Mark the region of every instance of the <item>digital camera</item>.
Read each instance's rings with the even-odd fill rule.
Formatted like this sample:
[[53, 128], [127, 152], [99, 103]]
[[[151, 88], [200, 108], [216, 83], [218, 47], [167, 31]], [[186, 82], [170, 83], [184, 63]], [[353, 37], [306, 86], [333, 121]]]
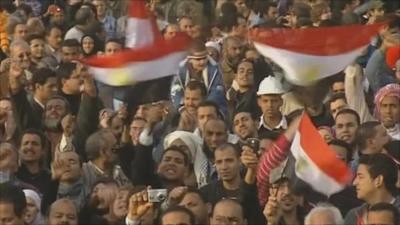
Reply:
[[163, 202], [167, 197], [167, 189], [149, 189], [148, 191], [147, 189], [148, 197], [148, 201], [151, 202], [155, 203], [158, 202]]

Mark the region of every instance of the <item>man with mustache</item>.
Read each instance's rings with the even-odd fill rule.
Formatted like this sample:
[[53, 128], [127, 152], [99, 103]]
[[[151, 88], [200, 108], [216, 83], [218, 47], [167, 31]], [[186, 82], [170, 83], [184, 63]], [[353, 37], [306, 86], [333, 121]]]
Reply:
[[71, 200], [64, 198], [62, 198], [53, 203], [50, 208], [46, 221], [46, 225], [78, 225], [78, 212], [74, 204]]

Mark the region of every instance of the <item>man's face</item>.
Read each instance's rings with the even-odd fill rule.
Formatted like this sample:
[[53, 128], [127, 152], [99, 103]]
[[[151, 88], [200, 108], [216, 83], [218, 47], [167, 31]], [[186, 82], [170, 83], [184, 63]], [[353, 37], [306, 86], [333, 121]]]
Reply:
[[249, 88], [253, 86], [254, 82], [254, 72], [253, 65], [249, 62], [243, 62], [238, 65], [238, 70], [235, 79], [239, 86], [240, 87]]
[[180, 31], [185, 32], [190, 36], [191, 36], [193, 27], [194, 25], [193, 26], [193, 21], [189, 18], [182, 18], [179, 22], [179, 27]]
[[255, 137], [257, 130], [255, 122], [252, 118], [250, 113], [245, 112], [241, 112], [241, 113], [236, 114], [233, 121], [234, 125], [234, 130], [235, 134], [239, 136], [242, 140], [244, 140], [250, 137]]
[[43, 58], [45, 53], [44, 48], [45, 43], [44, 40], [40, 39], [34, 39], [30, 42], [30, 46], [31, 52], [32, 57], [39, 59]]
[[391, 128], [396, 125], [394, 124], [400, 123], [400, 103], [399, 98], [398, 98], [391, 96], [387, 96], [382, 99], [382, 100], [380, 104], [380, 119], [386, 128]]
[[24, 134], [21, 141], [21, 145], [19, 153], [20, 155], [20, 159], [24, 162], [37, 162], [40, 160], [44, 153], [43, 146], [40, 138], [38, 135], [34, 134], [26, 133], [28, 134]]
[[15, 39], [19, 39], [24, 40], [26, 37], [28, 32], [26, 24], [18, 24], [15, 28], [13, 35], [14, 40]]
[[234, 3], [238, 11], [238, 13], [242, 14], [242, 15], [249, 10], [246, 5], [246, 0], [236, 0]]
[[103, 16], [105, 15], [107, 6], [104, 0], [94, 0], [93, 3], [93, 4], [96, 8], [97, 15], [99, 16]]
[[357, 169], [356, 177], [355, 178], [353, 182], [354, 187], [355, 186], [357, 194], [357, 198], [366, 201], [372, 197], [375, 193], [376, 192], [376, 188], [374, 182], [374, 180], [370, 175], [368, 171], [368, 167], [364, 164], [360, 164]]
[[46, 101], [48, 99], [57, 93], [58, 90], [57, 85], [57, 78], [55, 77], [51, 77], [49, 78], [48, 78], [44, 85], [36, 84], [35, 91], [37, 93], [41, 96], [42, 99]]
[[239, 40], [231, 40], [227, 42], [226, 53], [226, 55], [225, 56], [228, 61], [234, 65], [238, 65], [238, 64], [240, 61], [242, 53], [242, 45]]
[[62, 89], [67, 92], [67, 94], [77, 95], [80, 94], [81, 90], [81, 86], [83, 83], [80, 72], [76, 69], [72, 71], [72, 73], [68, 79], [62, 79]]
[[373, 139], [371, 143], [373, 145], [371, 146], [376, 152], [374, 153], [381, 153], [383, 149], [384, 145], [385, 145], [390, 141], [390, 137], [387, 133], [386, 129], [381, 125], [379, 125], [374, 128], [376, 133], [376, 135], [371, 139]]
[[64, 170], [60, 179], [60, 181], [68, 182], [70, 183], [75, 181], [79, 179], [81, 175], [81, 168], [80, 164], [79, 157], [75, 152], [64, 152], [60, 154], [59, 155], [59, 159], [63, 164], [62, 163], [63, 167]]
[[336, 129], [336, 135], [339, 140], [342, 140], [350, 144], [352, 144], [354, 140], [355, 134], [358, 127], [357, 119], [356, 119], [355, 115], [347, 113], [343, 114], [340, 114], [340, 115], [336, 117], [335, 125]]
[[164, 178], [171, 181], [179, 181], [184, 179], [187, 170], [187, 166], [185, 164], [185, 159], [183, 155], [179, 152], [175, 151], [169, 151], [164, 154], [158, 167], [158, 174], [159, 174]]
[[197, 123], [200, 130], [203, 134], [204, 127], [204, 124], [210, 119], [215, 119], [218, 117], [215, 108], [211, 106], [206, 106], [204, 107], [199, 107], [197, 110]]
[[348, 106], [344, 99], [338, 99], [335, 101], [330, 103], [330, 110], [333, 118], [335, 118], [337, 113], [343, 109], [347, 108]]
[[78, 223], [78, 217], [75, 206], [74, 206], [72, 202], [66, 201], [59, 201], [55, 203], [54, 203], [51, 208], [49, 213], [48, 224], [55, 225], [77, 225]]
[[267, 13], [267, 19], [271, 21], [275, 21], [278, 16], [278, 12], [277, 7], [269, 7]]
[[247, 31], [247, 27], [246, 20], [243, 18], [239, 18], [237, 19], [238, 25], [234, 27], [234, 34], [239, 37], [246, 37]]
[[194, 52], [193, 55], [197, 58], [193, 58], [189, 59], [189, 62], [192, 67], [193, 68], [195, 72], [200, 72], [204, 70], [206, 68], [208, 60], [207, 55], [208, 54], [207, 51], [203, 51], [205, 52]]
[[242, 210], [239, 205], [235, 204], [231, 202], [220, 202], [222, 203], [217, 203], [217, 204], [214, 209], [213, 212], [212, 216], [210, 220], [210, 225], [233, 225], [238, 224], [243, 225], [247, 224], [247, 221], [243, 218], [243, 214]]
[[179, 29], [179, 27], [177, 25], [171, 24], [169, 25], [168, 25], [165, 31], [164, 35], [164, 39], [166, 40], [170, 40], [174, 37], [175, 37]]
[[108, 42], [107, 44], [106, 42], [105, 49], [105, 55], [112, 55], [122, 50], [122, 48], [121, 44], [114, 42]]
[[52, 28], [48, 36], [47, 37], [47, 43], [53, 48], [57, 50], [58, 49], [61, 47], [62, 39], [62, 31], [60, 29], [56, 28]]
[[161, 225], [193, 225], [195, 224], [191, 224], [189, 215], [185, 213], [181, 212], [171, 212], [164, 215], [161, 220]]
[[219, 146], [227, 142], [228, 135], [227, 134], [226, 127], [224, 122], [220, 120], [211, 120], [205, 124], [203, 137], [205, 142], [205, 143], [211, 151], [213, 151]]
[[332, 85], [332, 92], [335, 93], [345, 93], [345, 91], [344, 82], [342, 81], [337, 81], [339, 82], [334, 82]]
[[222, 150], [216, 150], [214, 153], [216, 170], [217, 170], [219, 178], [224, 181], [231, 181], [239, 177], [240, 175], [240, 161], [238, 157], [233, 148], [229, 147], [229, 148]]
[[16, 215], [14, 210], [14, 206], [12, 203], [0, 202], [0, 224], [3, 225], [22, 225], [24, 224], [24, 220]]
[[50, 20], [52, 24], [53, 23], [61, 26], [61, 24], [62, 26], [65, 20], [65, 16], [63, 11], [61, 10], [56, 12], [51, 16]]
[[201, 93], [201, 90], [195, 89], [196, 90], [191, 90], [187, 88], [186, 88], [184, 92], [184, 102], [183, 102], [185, 109], [192, 113], [195, 113], [198, 107], [198, 106], [203, 99], [203, 97]]
[[184, 207], [192, 211], [196, 218], [196, 222], [199, 224], [205, 224], [205, 223], [208, 219], [208, 210], [207, 203], [206, 205], [197, 193], [188, 192], [190, 193], [185, 194], [185, 195], [179, 204], [179, 205]]
[[380, 211], [372, 211], [368, 212], [367, 217], [368, 224], [374, 224], [391, 225], [395, 225], [394, 223], [395, 219], [393, 214], [390, 211], [384, 210]]
[[62, 56], [62, 62], [70, 62], [75, 59], [79, 58], [80, 53], [79, 51], [79, 47], [69, 47], [65, 46], [61, 48]]
[[22, 69], [26, 69], [29, 68], [30, 64], [30, 57], [31, 55], [30, 48], [25, 47], [20, 45], [18, 45], [11, 49], [11, 59], [13, 62], [18, 64]]
[[277, 185], [277, 200], [279, 204], [280, 209], [284, 212], [292, 212], [298, 205], [299, 197], [294, 195], [291, 190], [289, 184], [289, 180], [288, 182], [287, 180], [282, 182]]
[[283, 99], [282, 101], [281, 95], [272, 94], [270, 95], [262, 95], [258, 97], [257, 102], [262, 111], [264, 116], [270, 117], [275, 116], [281, 114], [280, 109], [280, 108], [283, 104]]
[[139, 140], [140, 133], [142, 132], [146, 124], [147, 123], [143, 120], [133, 120], [130, 126], [130, 132], [129, 134], [131, 138], [132, 143], [134, 144], [138, 144]]
[[59, 99], [51, 99], [53, 100], [49, 100], [46, 104], [45, 111], [45, 120], [44, 122], [47, 129], [53, 130], [57, 130], [59, 127], [61, 120], [66, 113], [66, 104], [63, 100]]
[[118, 192], [118, 188], [116, 184], [114, 183], [107, 183], [109, 184], [102, 183], [98, 183], [94, 188], [91, 194], [90, 199], [90, 206], [96, 209], [97, 213], [102, 215], [110, 211], [109, 210], [109, 209], [114, 201]]

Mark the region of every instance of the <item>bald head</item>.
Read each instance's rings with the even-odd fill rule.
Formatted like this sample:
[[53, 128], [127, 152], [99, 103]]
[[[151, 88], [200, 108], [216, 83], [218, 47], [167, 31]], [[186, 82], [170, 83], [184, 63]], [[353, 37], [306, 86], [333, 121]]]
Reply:
[[248, 223], [247, 222], [244, 216], [244, 212], [242, 207], [237, 201], [229, 199], [225, 199], [220, 201], [219, 201], [214, 207], [210, 221], [210, 225], [229, 224], [241, 224], [245, 225]]
[[53, 203], [50, 207], [47, 223], [49, 225], [77, 225], [78, 223], [78, 213], [74, 203], [69, 199], [64, 198], [60, 199], [59, 199]]

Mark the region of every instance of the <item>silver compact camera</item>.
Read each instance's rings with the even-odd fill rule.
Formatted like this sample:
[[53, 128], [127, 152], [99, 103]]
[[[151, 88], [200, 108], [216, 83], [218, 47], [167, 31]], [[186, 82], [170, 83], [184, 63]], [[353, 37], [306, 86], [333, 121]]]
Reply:
[[148, 197], [148, 202], [154, 202], [152, 203], [163, 202], [165, 200], [166, 200], [168, 193], [167, 194], [167, 189], [149, 189], [148, 191], [147, 189]]

